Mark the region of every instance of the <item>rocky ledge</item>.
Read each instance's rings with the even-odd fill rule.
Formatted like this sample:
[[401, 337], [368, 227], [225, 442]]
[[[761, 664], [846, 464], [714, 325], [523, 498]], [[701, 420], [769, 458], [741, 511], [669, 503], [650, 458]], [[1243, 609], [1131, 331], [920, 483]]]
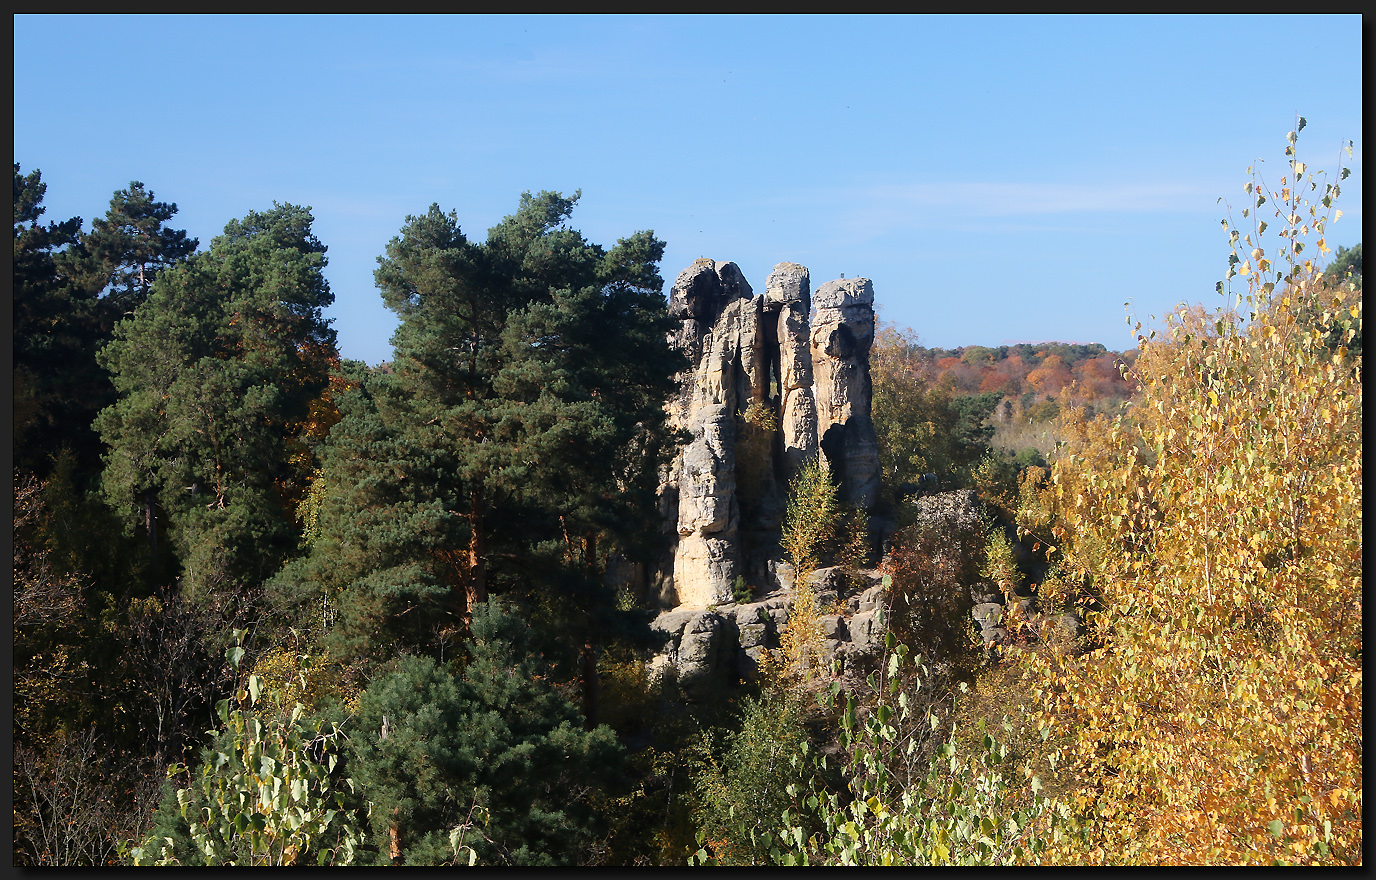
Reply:
[[[787, 629], [795, 598], [794, 589], [781, 587], [754, 601], [728, 603], [700, 609], [681, 608], [661, 613], [650, 626], [666, 638], [663, 646], [650, 662], [651, 677], [654, 681], [677, 685], [689, 700], [725, 686], [755, 679], [767, 652], [773, 652], [776, 660], [781, 658], [781, 637]], [[876, 619], [884, 598], [883, 575], [877, 571], [863, 571], [851, 574], [838, 566], [816, 570], [810, 577], [823, 634], [823, 660], [829, 665], [839, 660], [843, 671], [857, 667], [878, 656], [884, 635]]]

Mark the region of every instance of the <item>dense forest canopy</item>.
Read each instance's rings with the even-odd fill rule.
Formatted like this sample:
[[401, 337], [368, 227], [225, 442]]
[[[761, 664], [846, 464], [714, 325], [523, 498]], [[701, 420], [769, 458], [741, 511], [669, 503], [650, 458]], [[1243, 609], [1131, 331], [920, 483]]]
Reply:
[[[407, 219], [377, 259], [376, 287], [399, 320], [392, 361], [377, 368], [341, 358], [324, 311], [333, 301], [311, 209], [282, 203], [228, 222], [206, 248], [175, 226], [177, 208], [134, 180], [87, 229], [80, 217], [45, 223], [41, 173], [14, 166], [14, 807], [16, 864], [738, 864], [1271, 863], [1360, 864], [1362, 847], [1361, 244], [1332, 253], [1324, 240], [1345, 171], [1316, 176], [1294, 154], [1300, 119], [1278, 188], [1250, 179], [1248, 207], [1225, 222], [1232, 250], [1221, 309], [1183, 306], [1129, 351], [1065, 342], [928, 349], [912, 330], [880, 323], [869, 359], [883, 489], [872, 511], [847, 510], [819, 459], [793, 480], [779, 542], [798, 572], [787, 631], [753, 678], [693, 700], [648, 674], [655, 608], [617, 572], [653, 561], [665, 540], [658, 492], [681, 443], [665, 408], [688, 361], [674, 346], [660, 266], [665, 244], [646, 230], [598, 245], [570, 225], [579, 194], [530, 193], [479, 241], [437, 205]], [[816, 659], [845, 596], [812, 591], [823, 568], [849, 584], [881, 582], [879, 655], [866, 674], [841, 674]]]

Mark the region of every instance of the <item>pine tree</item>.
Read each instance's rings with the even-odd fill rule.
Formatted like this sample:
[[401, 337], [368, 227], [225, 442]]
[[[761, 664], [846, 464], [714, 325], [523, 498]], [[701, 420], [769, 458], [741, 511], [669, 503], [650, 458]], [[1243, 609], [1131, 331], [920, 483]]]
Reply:
[[19, 163], [14, 164], [13, 321], [14, 408], [13, 441], [17, 464], [41, 479], [46, 478], [50, 464], [46, 456], [59, 448], [74, 426], [78, 431], [89, 427], [89, 414], [83, 424], [74, 425], [93, 393], [100, 393], [89, 372], [79, 367], [94, 354], [86, 318], [91, 308], [85, 294], [66, 269], [72, 251], [80, 247], [81, 217], [74, 217], [58, 223], [40, 224], [39, 219], [46, 210], [41, 204], [47, 187], [38, 170], [22, 176]]
[[114, 192], [106, 216], [94, 220], [92, 231], [82, 236], [82, 242], [91, 260], [91, 284], [97, 292], [103, 292], [104, 312], [112, 323], [130, 314], [148, 295], [159, 272], [194, 254], [199, 242], [184, 231], [169, 228], [165, 225], [177, 212], [177, 204], [155, 201], [155, 194], [139, 181], [131, 181], [129, 188]]
[[199, 242], [165, 225], [176, 213], [176, 205], [153, 201], [153, 194], [137, 181], [114, 195], [106, 217], [95, 220], [93, 232], [83, 232], [81, 217], [44, 227], [37, 223], [46, 186], [37, 171], [23, 176], [15, 164], [15, 290], [14, 315], [16, 416], [13, 433], [20, 465], [45, 479], [54, 453], [66, 446], [78, 457], [79, 486], [93, 481], [100, 468], [101, 443], [91, 425], [99, 411], [115, 402], [115, 392], [104, 370], [97, 363], [97, 351], [110, 341], [114, 324], [141, 302], [158, 271], [190, 255]]
[[474, 609], [471, 637], [462, 666], [413, 656], [400, 657], [363, 694], [351, 734], [348, 769], [372, 805], [372, 837], [380, 863], [439, 864], [455, 859], [451, 830], [468, 823], [474, 827], [462, 842], [474, 848], [483, 864], [530, 865], [570, 864], [602, 828], [589, 803], [595, 791], [622, 784], [622, 749], [606, 726], [585, 732], [577, 709], [545, 681], [546, 673], [526, 648], [531, 636], [526, 625], [492, 601]]
[[111, 373], [120, 399], [101, 413], [97, 426], [110, 449], [103, 483], [112, 506], [139, 519], [154, 545], [165, 526], [181, 559], [184, 589], [191, 595], [251, 590], [276, 569], [296, 543], [297, 529], [287, 496], [307, 475], [294, 472], [287, 446], [303, 430], [312, 405], [327, 385], [329, 364], [334, 357], [334, 336], [321, 312], [333, 299], [322, 273], [325, 247], [311, 234], [312, 217], [306, 208], [285, 205], [229, 223], [208, 251], [160, 273], [147, 300], [116, 328], [114, 341], [101, 351], [101, 362]]
[[658, 467], [672, 451], [663, 408], [679, 359], [666, 342], [668, 323], [657, 266], [664, 244], [640, 232], [607, 251], [564, 226], [575, 200], [548, 193], [523, 197], [519, 211], [489, 231], [486, 243], [473, 244], [438, 206], [408, 220], [375, 273], [385, 301], [402, 319], [393, 341], [397, 357], [387, 371], [354, 371], [355, 387], [339, 397], [343, 420], [333, 429], [315, 490], [319, 502], [311, 556], [283, 572], [274, 585], [283, 603], [306, 615], [317, 601], [334, 603], [338, 616], [330, 639], [346, 654], [384, 655], [400, 644], [436, 655], [461, 634], [467, 613], [484, 602], [490, 589], [519, 596], [564, 629], [563, 641], [582, 646], [593, 636], [593, 609], [612, 605], [598, 594], [608, 540], [629, 544], [651, 516]]

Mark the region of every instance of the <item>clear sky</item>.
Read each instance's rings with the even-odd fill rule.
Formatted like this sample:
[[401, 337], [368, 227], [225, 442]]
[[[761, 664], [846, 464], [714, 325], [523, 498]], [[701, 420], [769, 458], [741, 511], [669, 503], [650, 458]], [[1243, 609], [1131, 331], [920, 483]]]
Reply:
[[1132, 347], [1127, 311], [1149, 325], [1180, 301], [1221, 305], [1213, 287], [1227, 269], [1221, 195], [1241, 210], [1246, 168], [1257, 160], [1273, 186], [1283, 167], [1285, 139], [1299, 114], [1309, 121], [1298, 146], [1311, 169], [1333, 168], [1345, 140], [1356, 142], [1329, 244], [1350, 246], [1362, 240], [1362, 22], [1360, 16], [1080, 17], [451, 16], [447, 17], [73, 16], [14, 16], [14, 161], [48, 183], [45, 220], [102, 216], [113, 192], [138, 179], [181, 210], [173, 223], [208, 244], [228, 221], [279, 202], [311, 206], [317, 235], [328, 247], [333, 319], [343, 355], [376, 364], [389, 359], [394, 322], [371, 279], [376, 260], [408, 216], [437, 203], [479, 241], [529, 191], [583, 192], [570, 224], [606, 247], [636, 230], [651, 229], [666, 242], [665, 287], [697, 257], [736, 261], [758, 292], [778, 261], [809, 266], [814, 287], [838, 276], [872, 278], [882, 318], [911, 328], [933, 348], [1057, 340]]

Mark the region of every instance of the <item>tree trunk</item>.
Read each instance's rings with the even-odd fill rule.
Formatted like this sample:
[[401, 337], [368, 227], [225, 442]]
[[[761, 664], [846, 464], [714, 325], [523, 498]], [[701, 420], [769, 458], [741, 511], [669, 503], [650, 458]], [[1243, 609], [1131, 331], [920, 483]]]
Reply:
[[476, 492], [470, 498], [469, 526], [470, 530], [466, 575], [464, 581], [466, 607], [465, 612], [465, 625], [470, 624], [474, 607], [487, 601], [486, 576], [486, 543], [484, 539], [482, 527], [482, 500]]
[[393, 808], [392, 815], [392, 819], [389, 829], [389, 857], [392, 865], [403, 865], [403, 860], [400, 841], [400, 832], [398, 816], [400, 807]]
[[157, 549], [157, 531], [155, 505], [156, 494], [152, 488], [144, 491], [145, 524], [154, 558], [156, 559]]
[[590, 641], [585, 643], [582, 650], [581, 672], [585, 719], [585, 730], [592, 731], [597, 725], [598, 704], [597, 697], [597, 653]]

